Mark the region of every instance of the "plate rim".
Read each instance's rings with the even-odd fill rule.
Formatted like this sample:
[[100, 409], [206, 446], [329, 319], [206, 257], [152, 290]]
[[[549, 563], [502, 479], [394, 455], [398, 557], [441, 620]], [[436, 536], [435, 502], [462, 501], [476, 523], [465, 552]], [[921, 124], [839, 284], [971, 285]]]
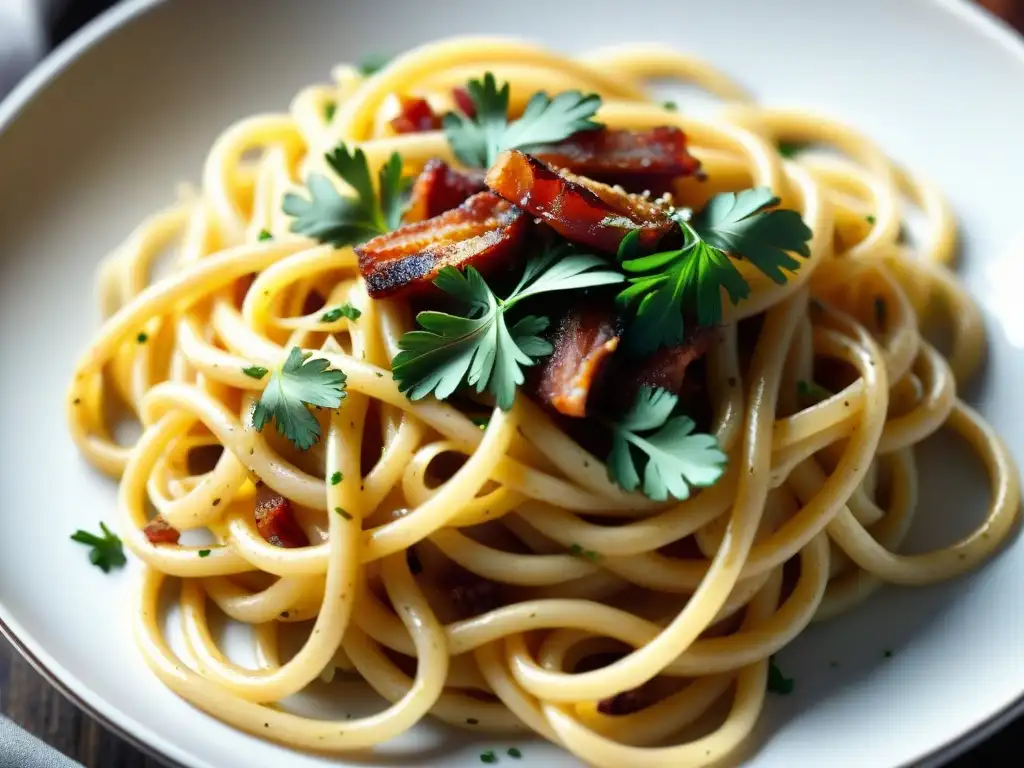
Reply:
[[[6, 606], [0, 601], [0, 633], [35, 671], [78, 708], [105, 728], [126, 741], [146, 755], [171, 768], [206, 768], [206, 761], [185, 752], [179, 747], [152, 731], [143, 723], [97, 695], [49, 654], [38, 640], [24, 629]], [[0, 102], [0, 140], [26, 107], [62, 73], [85, 53], [122, 27], [172, 0], [125, 0], [101, 13], [57, 46]], [[1024, 713], [1024, 689], [1018, 697], [985, 719], [953, 738], [895, 768], [938, 768], [994, 734]], [[929, 5], [956, 18], [959, 23], [969, 26], [1024, 64], [1024, 38], [1004, 21], [970, 0], [916, 0], [922, 5]]]

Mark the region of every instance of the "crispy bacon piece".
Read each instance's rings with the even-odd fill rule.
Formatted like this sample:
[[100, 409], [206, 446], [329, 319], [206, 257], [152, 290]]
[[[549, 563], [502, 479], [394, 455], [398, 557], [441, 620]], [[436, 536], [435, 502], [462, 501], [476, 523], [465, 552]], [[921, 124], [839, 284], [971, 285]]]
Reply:
[[573, 308], [561, 319], [552, 341], [554, 352], [543, 364], [536, 389], [537, 397], [563, 415], [579, 418], [586, 416], [588, 404], [596, 402], [614, 414], [629, 408], [640, 386], [653, 386], [678, 394], [683, 390], [686, 372], [691, 363], [703, 356], [717, 337], [717, 328], [698, 328], [679, 346], [662, 348], [643, 360], [636, 360], [616, 351], [621, 341], [614, 312], [611, 306], [591, 303]]
[[180, 531], [172, 527], [161, 515], [157, 515], [144, 526], [143, 531], [150, 543], [155, 544], [177, 544], [180, 539]]
[[622, 130], [604, 129], [579, 132], [560, 142], [535, 148], [530, 152], [538, 159], [556, 168], [561, 168], [607, 184], [618, 184], [631, 191], [647, 190], [656, 195], [672, 189], [671, 184], [676, 178], [694, 175], [700, 170], [700, 162], [687, 152], [685, 134], [678, 128], [663, 126], [645, 130]]
[[297, 521], [289, 501], [261, 482], [257, 487], [255, 514], [256, 525], [262, 537], [272, 545], [284, 548], [292, 548], [308, 546], [310, 541]]
[[607, 185], [561, 170], [557, 170], [535, 158], [515, 150], [502, 152], [487, 175], [486, 181], [491, 190], [540, 219], [569, 240], [591, 246], [606, 252], [615, 253], [624, 237], [634, 230], [640, 231], [640, 245], [645, 248], [652, 248], [666, 235], [676, 230], [677, 226], [664, 210], [640, 197], [619, 191]]
[[371, 297], [378, 298], [427, 290], [440, 269], [446, 266], [464, 267], [471, 265], [486, 274], [494, 267], [505, 263], [514, 254], [525, 237], [529, 220], [517, 207], [489, 192], [482, 192], [471, 197], [460, 206], [439, 216], [424, 221], [406, 225], [393, 232], [379, 236], [355, 248], [360, 268]]
[[600, 392], [594, 394], [602, 409], [610, 413], [622, 413], [632, 405], [641, 386], [659, 387], [679, 396], [685, 401], [700, 391], [702, 384], [700, 380], [686, 375], [691, 364], [705, 355], [718, 337], [718, 328], [695, 328], [680, 345], [660, 349], [643, 360], [632, 359], [625, 355], [616, 356], [608, 367], [600, 382]]
[[475, 117], [476, 113], [476, 106], [469, 94], [468, 90], [464, 87], [457, 87], [453, 89], [452, 93], [455, 104], [459, 111], [460, 111], [468, 117]]
[[568, 313], [560, 321], [553, 340], [554, 352], [544, 363], [537, 390], [539, 396], [563, 415], [581, 418], [585, 416], [590, 392], [620, 342], [613, 313], [609, 307], [581, 305]]
[[415, 97], [402, 97], [400, 101], [401, 105], [401, 113], [389, 122], [392, 128], [396, 133], [415, 133], [440, 129], [442, 121], [440, 116], [435, 113], [426, 99]]
[[683, 344], [672, 347], [663, 347], [641, 362], [639, 366], [631, 365], [618, 372], [620, 376], [628, 376], [635, 382], [637, 387], [646, 385], [661, 388], [677, 394], [682, 390], [686, 372], [691, 363], [704, 356], [718, 338], [718, 329], [713, 327], [697, 328], [689, 334]]
[[458, 206], [473, 195], [487, 189], [482, 171], [463, 171], [454, 169], [440, 159], [435, 158], [427, 162], [413, 185], [410, 205], [404, 217], [406, 223], [414, 223], [438, 216]]

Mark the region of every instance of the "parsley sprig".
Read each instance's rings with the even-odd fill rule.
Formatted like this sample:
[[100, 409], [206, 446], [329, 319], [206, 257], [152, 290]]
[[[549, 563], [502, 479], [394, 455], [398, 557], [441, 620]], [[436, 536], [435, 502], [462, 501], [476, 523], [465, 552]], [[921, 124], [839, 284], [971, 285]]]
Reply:
[[475, 115], [468, 116], [459, 112], [451, 112], [444, 115], [443, 126], [455, 156], [464, 164], [471, 167], [490, 167], [500, 152], [509, 149], [526, 149], [533, 146], [560, 141], [577, 132], [598, 129], [602, 125], [592, 120], [601, 102], [600, 96], [593, 94], [585, 95], [578, 91], [569, 91], [558, 94], [553, 99], [543, 92], [537, 92], [532, 96], [520, 118], [509, 123], [508, 114], [510, 86], [505, 82], [499, 90], [493, 73], [486, 72], [482, 80], [469, 80], [467, 92], [475, 107]]
[[406, 183], [402, 176], [402, 160], [398, 153], [393, 153], [379, 171], [379, 194], [375, 191], [365, 153], [360, 149], [351, 150], [344, 144], [340, 144], [325, 155], [326, 161], [332, 170], [352, 188], [356, 196], [340, 194], [331, 180], [322, 174], [312, 173], [307, 177], [308, 198], [294, 193], [287, 194], [283, 201], [283, 211], [294, 218], [290, 230], [336, 247], [359, 243], [397, 228], [400, 224]]
[[692, 487], [706, 487], [717, 481], [724, 472], [727, 456], [720, 448], [715, 437], [708, 434], [694, 434], [695, 422], [685, 415], [671, 416], [679, 397], [663, 389], [642, 387], [629, 411], [619, 420], [606, 422], [613, 432], [612, 448], [607, 460], [608, 477], [629, 492], [641, 486], [640, 472], [636, 463], [636, 452], [646, 455], [642, 486], [643, 493], [654, 501], [665, 501], [671, 496], [680, 501], [688, 498]]
[[89, 558], [90, 562], [105, 573], [109, 573], [112, 568], [121, 567], [126, 564], [126, 560], [121, 539], [108, 528], [105, 523], [100, 522], [101, 536], [82, 530], [76, 531], [70, 538], [74, 541], [90, 547]]
[[337, 408], [345, 396], [346, 375], [340, 371], [329, 368], [329, 362], [324, 359], [310, 359], [312, 353], [305, 352], [298, 346], [292, 348], [284, 364], [272, 372], [270, 380], [252, 413], [252, 424], [260, 432], [268, 422], [273, 419], [279, 432], [301, 450], [306, 450], [318, 441], [321, 433], [320, 424], [306, 406]]
[[631, 232], [622, 242], [619, 251], [622, 269], [628, 274], [631, 285], [619, 294], [618, 301], [625, 306], [636, 305], [636, 315], [627, 334], [630, 347], [637, 355], [651, 354], [660, 346], [681, 344], [684, 338], [684, 309], [693, 314], [700, 326], [719, 325], [722, 317], [722, 288], [734, 304], [749, 296], [750, 286], [728, 255], [743, 257], [777, 284], [784, 284], [788, 279], [784, 270], [796, 271], [801, 264], [788, 251], [807, 257], [810, 253], [807, 242], [812, 234], [797, 211], [774, 208], [781, 202], [767, 187], [758, 187], [735, 193], [717, 194], [698, 215], [688, 220], [683, 210], [672, 213], [682, 230], [684, 241], [681, 248], [644, 255], [639, 252], [639, 232]]
[[592, 255], [576, 253], [561, 243], [528, 260], [523, 276], [511, 294], [503, 300], [495, 296], [478, 271], [469, 266], [463, 273], [449, 266], [441, 270], [433, 284], [466, 306], [466, 315], [462, 316], [433, 311], [420, 312], [416, 319], [422, 329], [406, 333], [399, 341], [400, 352], [392, 362], [393, 373], [400, 390], [414, 401], [432, 393], [439, 399], [446, 399], [464, 382], [475, 387], [477, 392], [490, 391], [499, 407], [505, 410], [512, 408], [516, 387], [524, 381], [523, 368], [554, 351], [552, 345], [538, 335], [548, 327], [549, 318], [528, 315], [509, 325], [505, 314], [524, 299], [546, 292], [573, 290], [622, 282], [622, 274], [605, 268], [604, 260]]

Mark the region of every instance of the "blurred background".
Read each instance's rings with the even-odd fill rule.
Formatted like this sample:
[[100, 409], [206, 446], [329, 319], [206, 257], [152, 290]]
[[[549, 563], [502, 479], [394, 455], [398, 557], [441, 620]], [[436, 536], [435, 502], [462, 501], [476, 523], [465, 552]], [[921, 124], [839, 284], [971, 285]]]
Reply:
[[[0, 713], [63, 753], [92, 768], [158, 768], [159, 764], [117, 736], [91, 720], [42, 679], [4, 640], [0, 637]], [[4, 97], [47, 53], [95, 16], [121, 1], [117, 0], [0, 0], [0, 100]], [[1021, 765], [1024, 742], [1024, 722], [1024, 717], [952, 764], [949, 768], [984, 768]], [[1020, 31], [1024, 31], [1024, 0], [962, 0], [966, 2], [976, 2]], [[10, 762], [0, 731], [0, 768], [27, 768]], [[44, 756], [39, 766], [57, 766]]]

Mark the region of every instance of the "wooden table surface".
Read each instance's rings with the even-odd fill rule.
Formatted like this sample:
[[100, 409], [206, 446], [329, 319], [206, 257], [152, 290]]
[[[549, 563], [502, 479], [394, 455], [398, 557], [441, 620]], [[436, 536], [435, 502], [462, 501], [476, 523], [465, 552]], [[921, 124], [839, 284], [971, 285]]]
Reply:
[[[0, 637], [0, 711], [31, 733], [90, 768], [157, 768], [161, 765], [100, 725], [78, 709], [32, 669], [4, 639]], [[1020, 718], [997, 735], [966, 755], [950, 764], [949, 768], [988, 768], [1021, 764], [1021, 748], [1024, 743], [1024, 718]], [[982, 4], [1020, 29], [1024, 29], [1024, 0], [978, 0]]]

